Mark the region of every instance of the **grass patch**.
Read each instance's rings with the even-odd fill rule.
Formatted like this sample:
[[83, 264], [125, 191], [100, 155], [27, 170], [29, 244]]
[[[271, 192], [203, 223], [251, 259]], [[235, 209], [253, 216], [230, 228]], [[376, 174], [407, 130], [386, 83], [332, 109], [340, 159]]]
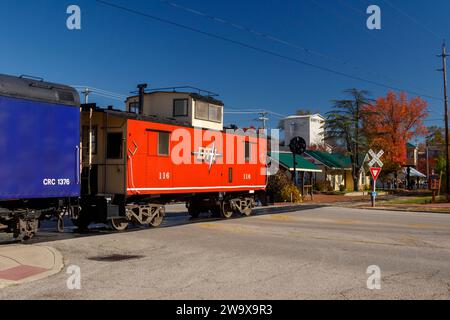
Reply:
[[[424, 196], [420, 197], [412, 197], [397, 199], [386, 201], [382, 203], [385, 205], [403, 205], [401, 204], [417, 205], [432, 204], [432, 197], [430, 196]], [[445, 196], [440, 196], [442, 197], [436, 197], [436, 202], [434, 203], [445, 203], [446, 201]]]

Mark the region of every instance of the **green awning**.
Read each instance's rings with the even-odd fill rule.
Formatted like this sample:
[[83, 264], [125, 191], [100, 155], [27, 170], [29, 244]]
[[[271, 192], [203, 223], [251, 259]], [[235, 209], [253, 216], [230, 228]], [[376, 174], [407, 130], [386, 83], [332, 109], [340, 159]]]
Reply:
[[[268, 154], [271, 159], [278, 161], [280, 165], [284, 167], [290, 171], [294, 170], [294, 162], [293, 154], [289, 152], [281, 152], [277, 153], [270, 153]], [[322, 172], [322, 170], [314, 164], [307, 160], [302, 156], [296, 155], [296, 171], [309, 172]]]
[[305, 153], [312, 158], [318, 161], [330, 169], [335, 170], [351, 170], [351, 166], [352, 168], [350, 157], [346, 156], [342, 154], [334, 153], [329, 153], [322, 151], [311, 151], [309, 150]]

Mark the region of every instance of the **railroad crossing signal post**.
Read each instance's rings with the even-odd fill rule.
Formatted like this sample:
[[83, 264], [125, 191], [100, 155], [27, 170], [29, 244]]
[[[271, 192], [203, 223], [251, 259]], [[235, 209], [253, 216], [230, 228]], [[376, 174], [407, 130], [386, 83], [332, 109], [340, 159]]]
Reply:
[[382, 150], [376, 154], [373, 150], [369, 150], [368, 156], [372, 158], [371, 159], [369, 163], [370, 171], [373, 178], [373, 191], [371, 195], [372, 208], [373, 207], [375, 207], [376, 203], [376, 199], [377, 195], [376, 190], [376, 184], [381, 172], [384, 165], [380, 158], [384, 155], [384, 151]]
[[[297, 179], [297, 169], [296, 156], [298, 155], [300, 156], [305, 152], [306, 148], [306, 142], [303, 138], [299, 137], [294, 137], [290, 142], [289, 146], [293, 156], [293, 177], [294, 185], [296, 185]], [[302, 189], [302, 198], [304, 195], [304, 175], [301, 175], [301, 179], [302, 179], [301, 183]]]

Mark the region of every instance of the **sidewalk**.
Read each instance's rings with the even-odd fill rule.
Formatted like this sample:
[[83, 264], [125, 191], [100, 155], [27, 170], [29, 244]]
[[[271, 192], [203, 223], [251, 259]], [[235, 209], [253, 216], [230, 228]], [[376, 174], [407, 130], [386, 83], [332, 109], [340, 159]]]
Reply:
[[9, 245], [7, 246], [0, 246], [0, 289], [9, 286], [35, 281], [51, 276], [60, 272], [63, 267], [63, 260], [62, 256], [57, 250], [50, 247], [27, 245]]
[[404, 204], [388, 205], [381, 203], [374, 208], [370, 206], [358, 206], [359, 208], [366, 209], [386, 210], [391, 211], [396, 211], [417, 212], [440, 213], [443, 214], [450, 214], [450, 204], [430, 204], [412, 205]]

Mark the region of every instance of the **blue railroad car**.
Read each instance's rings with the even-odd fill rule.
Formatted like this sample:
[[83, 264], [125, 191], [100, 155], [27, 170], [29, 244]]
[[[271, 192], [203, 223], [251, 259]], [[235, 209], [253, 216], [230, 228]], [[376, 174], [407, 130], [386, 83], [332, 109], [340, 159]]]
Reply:
[[71, 212], [76, 207], [75, 203], [80, 194], [80, 104], [78, 92], [71, 87], [45, 82], [38, 79], [0, 75], [0, 230], [12, 232], [16, 238], [30, 239], [37, 230], [40, 218]]

